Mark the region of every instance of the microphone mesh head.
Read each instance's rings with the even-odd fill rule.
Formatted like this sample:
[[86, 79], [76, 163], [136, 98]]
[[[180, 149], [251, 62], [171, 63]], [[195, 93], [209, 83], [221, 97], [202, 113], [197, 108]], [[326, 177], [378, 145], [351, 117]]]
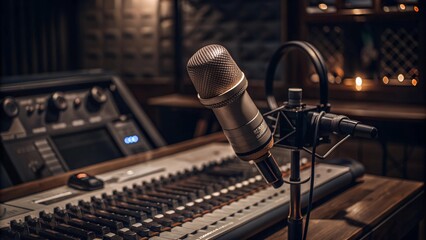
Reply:
[[208, 45], [197, 51], [188, 61], [187, 68], [188, 73], [200, 97], [204, 99], [215, 97], [225, 93], [238, 83], [243, 74], [232, 58], [227, 50], [222, 45]]

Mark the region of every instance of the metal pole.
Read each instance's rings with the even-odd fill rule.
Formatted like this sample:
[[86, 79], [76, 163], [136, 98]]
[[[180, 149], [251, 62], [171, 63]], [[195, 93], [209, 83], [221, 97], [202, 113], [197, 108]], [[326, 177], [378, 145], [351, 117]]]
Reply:
[[[301, 211], [301, 184], [290, 184], [290, 206], [288, 220], [288, 240], [301, 240], [303, 231], [303, 217]], [[300, 181], [300, 150], [292, 150], [291, 155], [291, 167], [290, 182], [296, 182]]]

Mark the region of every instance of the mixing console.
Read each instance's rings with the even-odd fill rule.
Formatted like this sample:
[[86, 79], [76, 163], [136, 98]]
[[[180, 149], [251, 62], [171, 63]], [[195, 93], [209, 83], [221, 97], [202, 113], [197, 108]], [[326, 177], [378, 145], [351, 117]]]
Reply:
[[[105, 189], [90, 192], [86, 192], [69, 188], [65, 186], [45, 192], [7, 202], [1, 205], [2, 209], [0, 239], [117, 239], [239, 239], [249, 237], [279, 221], [284, 221], [288, 213], [289, 188], [287, 184], [276, 190], [267, 185], [254, 167], [235, 158], [229, 146], [225, 144], [212, 144], [170, 156], [96, 176], [105, 181]], [[350, 167], [327, 164], [316, 165], [315, 201], [351, 183], [361, 172], [352, 171]], [[306, 183], [302, 187], [302, 203], [306, 205], [308, 187]], [[305, 162], [301, 165], [303, 178], [309, 175], [309, 164]], [[286, 175], [290, 169], [285, 163], [281, 168]]]

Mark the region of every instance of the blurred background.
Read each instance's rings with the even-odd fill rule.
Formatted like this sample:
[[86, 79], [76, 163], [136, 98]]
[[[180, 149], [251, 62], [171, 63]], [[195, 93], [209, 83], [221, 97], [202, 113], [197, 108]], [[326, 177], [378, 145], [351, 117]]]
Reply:
[[[249, 80], [249, 92], [262, 112], [268, 110], [264, 96], [264, 81], [268, 62], [273, 52], [285, 41], [296, 40], [308, 41], [318, 48], [327, 62], [330, 100], [332, 112], [339, 113], [375, 126], [379, 129], [379, 140], [349, 140], [334, 153], [333, 157], [349, 157], [362, 161], [370, 173], [425, 181], [425, 122], [426, 118], [425, 95], [425, 2], [420, 0], [303, 0], [299, 1], [273, 0], [90, 0], [1, 0], [1, 77], [99, 68], [117, 73], [126, 83], [166, 140], [170, 144], [219, 131], [220, 127], [209, 110], [204, 109], [196, 99], [196, 93], [186, 73], [186, 62], [195, 51], [208, 44], [217, 43], [226, 47]], [[280, 70], [275, 76], [274, 91], [277, 98], [283, 101], [287, 98], [287, 87], [303, 87], [304, 102], [313, 104], [317, 103], [319, 94], [318, 77], [304, 56], [297, 52], [291, 52], [282, 62]]]

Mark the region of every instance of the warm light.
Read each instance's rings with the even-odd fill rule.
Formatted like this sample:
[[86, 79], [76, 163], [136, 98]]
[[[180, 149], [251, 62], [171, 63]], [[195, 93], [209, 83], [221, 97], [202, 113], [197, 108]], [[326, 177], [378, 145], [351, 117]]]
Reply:
[[414, 6], [414, 8], [413, 8], [415, 12], [419, 12], [419, 7], [418, 6]]
[[362, 84], [362, 78], [360, 77], [356, 77], [355, 82], [357, 86], [361, 86]]
[[328, 78], [327, 76], [328, 80], [329, 83], [334, 83], [335, 82], [335, 78], [334, 78], [333, 74], [329, 73], [327, 74]]
[[319, 75], [317, 74], [312, 74], [311, 77], [311, 81], [315, 83], [319, 82]]
[[363, 11], [360, 9], [352, 9], [352, 13], [355, 15], [359, 15], [363, 14]]
[[404, 78], [405, 77], [401, 74], [399, 74], [398, 77], [397, 77], [399, 82], [403, 82]]
[[389, 7], [385, 6], [383, 8], [384, 13], [385, 12], [389, 12], [390, 11]]
[[405, 10], [406, 8], [405, 4], [400, 4], [399, 7], [401, 10]]
[[384, 84], [388, 84], [389, 82], [389, 78], [386, 76], [384, 76], [382, 80]]
[[338, 76], [336, 76], [335, 79], [335, 83], [340, 84], [342, 82], [342, 78]]
[[355, 86], [357, 91], [361, 91], [362, 87], [362, 82], [363, 82], [361, 77], [356, 77], [355, 82], [356, 86]]
[[412, 81], [411, 82], [413, 86], [416, 86], [418, 82], [417, 81], [416, 79], [412, 79]]
[[319, 9], [320, 9], [324, 11], [328, 9], [328, 8], [327, 4], [323, 3], [321, 3], [318, 5]]

